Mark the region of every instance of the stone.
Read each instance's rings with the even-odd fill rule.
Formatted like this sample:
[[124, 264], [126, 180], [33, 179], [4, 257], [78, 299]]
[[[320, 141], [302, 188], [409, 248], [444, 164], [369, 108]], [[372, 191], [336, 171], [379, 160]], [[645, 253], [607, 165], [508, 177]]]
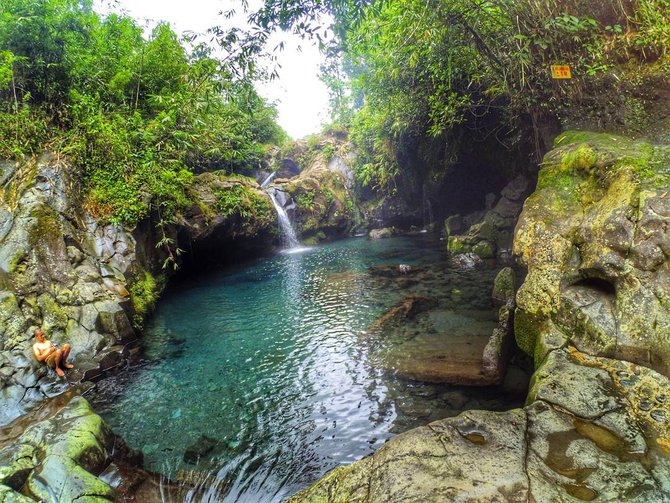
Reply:
[[372, 229], [369, 233], [369, 238], [374, 240], [378, 239], [382, 239], [392, 237], [395, 233], [393, 228], [386, 227], [388, 228], [376, 229]]
[[25, 341], [31, 336], [28, 333], [28, 323], [19, 307], [16, 297], [13, 293], [6, 291], [0, 291], [0, 350], [10, 350], [17, 347], [20, 343]]
[[463, 220], [461, 215], [452, 215], [446, 218], [444, 222], [444, 234], [447, 238], [450, 236], [459, 234], [463, 229]]
[[654, 170], [648, 167], [667, 147], [651, 145], [608, 134], [569, 132], [556, 138], [557, 148], [548, 154], [539, 175], [538, 189], [526, 202], [517, 227], [514, 250], [528, 269], [528, 274], [517, 295], [518, 317], [527, 327], [515, 335], [527, 337], [521, 344], [531, 355], [549, 321], [565, 333], [575, 346], [590, 353], [630, 360], [666, 372], [670, 369], [670, 343], [664, 335], [670, 327], [670, 306], [661, 292], [668, 291], [670, 278], [661, 259], [662, 248], [668, 239], [667, 191], [670, 181], [667, 164], [656, 164]]
[[[654, 420], [651, 414], [626, 405], [648, 399], [669, 383], [667, 379], [654, 371], [625, 362], [589, 356], [572, 349], [554, 350], [534, 376], [528, 406], [506, 412], [467, 411], [456, 417], [437, 421], [395, 437], [372, 455], [351, 465], [335, 469], [315, 484], [292, 497], [289, 503], [342, 501], [377, 502], [413, 501], [439, 502], [446, 501], [568, 501], [600, 498], [604, 501], [627, 501], [634, 492], [638, 501], [665, 501], [670, 483], [670, 459], [663, 450], [670, 426]], [[624, 382], [629, 375], [641, 375], [637, 388], [627, 390]]]
[[478, 256], [483, 259], [495, 258], [495, 245], [488, 241], [483, 240], [480, 241], [471, 248], [473, 254]]
[[429, 310], [437, 306], [437, 300], [416, 294], [413, 294], [408, 296], [386, 312], [381, 316], [368, 328], [367, 332], [379, 332], [383, 331], [387, 328], [412, 319], [419, 314]]
[[197, 441], [185, 450], [183, 458], [185, 463], [196, 465], [202, 460], [208, 456], [212, 456], [217, 450], [222, 448], [224, 444], [217, 440], [202, 434], [201, 434]]
[[0, 503], [33, 503], [33, 500], [20, 494], [21, 493], [16, 492], [9, 487], [5, 485], [0, 484]]
[[516, 275], [514, 271], [511, 267], [505, 267], [499, 271], [495, 279], [492, 293], [492, 297], [495, 304], [500, 306], [505, 304], [509, 301], [514, 299], [516, 290]]
[[133, 338], [135, 334], [131, 324], [124, 310], [117, 302], [111, 301], [102, 301], [94, 303], [94, 307], [99, 312], [96, 328], [98, 332], [112, 335], [118, 343], [119, 342]]
[[[76, 501], [85, 496], [98, 498], [98, 501], [112, 501], [114, 496], [113, 489], [90, 472], [96, 472], [103, 467], [114, 443], [113, 435], [102, 419], [93, 412], [87, 402], [82, 397], [74, 397], [54, 415], [48, 419], [31, 425], [21, 434], [16, 443], [22, 446], [20, 450], [12, 449], [13, 454], [7, 456], [0, 453], [0, 483], [5, 484], [15, 489], [25, 486], [30, 496], [39, 500], [50, 501], [53, 494], [58, 494], [58, 501], [68, 503]], [[39, 456], [30, 453], [39, 452]]]

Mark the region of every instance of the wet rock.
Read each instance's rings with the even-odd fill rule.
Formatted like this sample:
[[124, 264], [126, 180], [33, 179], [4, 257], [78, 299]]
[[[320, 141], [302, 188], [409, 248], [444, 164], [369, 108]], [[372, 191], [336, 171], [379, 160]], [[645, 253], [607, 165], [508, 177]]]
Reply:
[[498, 318], [498, 323], [485, 346], [482, 353], [481, 374], [480, 384], [498, 384], [503, 380], [506, 371], [513, 338], [513, 300], [509, 299], [507, 304], [499, 309]]
[[52, 494], [59, 494], [58, 500], [64, 502], [73, 502], [86, 494], [111, 501], [114, 493], [111, 488], [90, 472], [99, 472], [104, 465], [108, 456], [107, 449], [111, 449], [114, 443], [113, 435], [99, 416], [95, 415], [86, 401], [81, 398], [75, 398], [51, 418], [30, 426], [17, 440], [16, 444], [22, 446], [18, 450], [12, 446], [6, 447], [1, 451], [0, 482], [17, 490], [24, 486], [32, 497], [49, 501]]
[[374, 240], [378, 239], [382, 239], [392, 237], [395, 233], [394, 228], [386, 227], [388, 228], [376, 229], [372, 229], [369, 233], [369, 238]]
[[482, 259], [477, 255], [473, 253], [460, 253], [450, 257], [450, 262], [457, 268], [465, 271], [474, 269], [482, 263]]
[[[502, 413], [471, 411], [418, 428], [393, 438], [371, 456], [349, 466], [335, 469], [314, 485], [291, 498], [289, 502], [344, 501], [419, 501], [434, 502], [468, 500], [483, 502], [508, 501], [569, 501], [596, 498], [606, 501], [625, 501], [634, 492], [638, 501], [665, 501], [667, 494], [669, 459], [666, 442], [669, 427], [650, 416], [645, 417], [624, 405], [644, 389], [652, 393], [669, 384], [666, 378], [648, 369], [610, 359], [590, 357], [575, 350], [554, 351], [534, 376], [529, 404], [525, 408]], [[637, 373], [644, 382], [636, 391], [626, 391], [617, 381], [616, 372], [623, 369]], [[593, 375], [588, 371], [593, 371], [600, 386], [592, 386]], [[612, 400], [603, 400], [603, 394]]]
[[513, 269], [510, 267], [504, 267], [497, 275], [494, 282], [492, 297], [495, 304], [501, 306], [514, 299], [516, 288], [516, 276]]

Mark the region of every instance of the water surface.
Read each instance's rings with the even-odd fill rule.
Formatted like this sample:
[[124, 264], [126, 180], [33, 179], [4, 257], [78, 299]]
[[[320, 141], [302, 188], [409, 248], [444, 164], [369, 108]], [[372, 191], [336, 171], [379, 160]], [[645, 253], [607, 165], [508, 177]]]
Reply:
[[459, 273], [441, 265], [441, 276], [424, 271], [422, 281], [387, 276], [400, 263], [417, 267], [444, 261], [443, 245], [426, 237], [400, 237], [386, 240], [348, 239], [295, 254], [282, 254], [238, 267], [178, 282], [162, 299], [146, 333], [140, 360], [127, 371], [99, 383], [91, 399], [102, 416], [132, 447], [143, 450], [146, 467], [177, 479], [192, 479], [192, 470], [211, 474], [215, 480], [206, 501], [280, 501], [340, 464], [348, 464], [372, 452], [397, 432], [472, 408], [506, 409], [521, 403], [524, 393], [504, 388], [468, 388], [422, 383], [396, 376], [384, 361], [380, 348], [415, 336], [401, 331], [375, 345], [362, 335], [378, 317], [412, 291], [437, 297], [443, 310], [418, 316], [417, 334], [456, 332], [469, 336], [468, 327], [481, 326], [488, 331], [495, 319], [489, 296], [494, 270]]

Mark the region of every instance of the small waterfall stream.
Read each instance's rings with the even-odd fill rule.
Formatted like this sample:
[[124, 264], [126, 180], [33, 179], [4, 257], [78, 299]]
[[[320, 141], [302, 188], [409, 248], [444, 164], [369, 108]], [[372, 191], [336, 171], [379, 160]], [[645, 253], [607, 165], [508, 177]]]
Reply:
[[282, 241], [285, 248], [292, 249], [300, 247], [300, 243], [297, 238], [295, 231], [291, 223], [287, 213], [283, 206], [277, 201], [277, 190], [274, 186], [266, 190], [272, 201], [278, 216]]

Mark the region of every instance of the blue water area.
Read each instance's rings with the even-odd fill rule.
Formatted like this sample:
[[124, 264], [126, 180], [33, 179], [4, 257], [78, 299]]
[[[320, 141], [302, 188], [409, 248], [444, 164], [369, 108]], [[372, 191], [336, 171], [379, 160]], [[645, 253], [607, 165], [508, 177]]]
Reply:
[[476, 406], [503, 409], [519, 403], [520, 396], [507, 397], [500, 389], [466, 389], [399, 379], [368, 356], [369, 344], [361, 342], [361, 333], [382, 314], [418, 286], [410, 282], [392, 285], [368, 274], [373, 267], [407, 264], [414, 267], [444, 261], [443, 244], [417, 236], [374, 241], [363, 238], [349, 239], [291, 254], [280, 254], [238, 267], [179, 281], [163, 298], [145, 334], [140, 360], [127, 370], [99, 383], [90, 398], [105, 420], [133, 447], [143, 451], [146, 467], [176, 480], [193, 478], [193, 472], [208, 474], [209, 491], [201, 501], [279, 501], [312, 482], [332, 468], [362, 458], [399, 431]]

